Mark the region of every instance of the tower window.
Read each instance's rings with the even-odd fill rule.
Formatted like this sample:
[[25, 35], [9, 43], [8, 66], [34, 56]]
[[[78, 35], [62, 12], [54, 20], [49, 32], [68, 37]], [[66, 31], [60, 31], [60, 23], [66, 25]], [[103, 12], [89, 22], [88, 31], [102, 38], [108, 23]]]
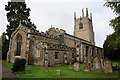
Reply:
[[79, 28], [79, 29], [83, 29], [83, 25], [80, 21]]
[[58, 52], [55, 52], [55, 59], [58, 59]]

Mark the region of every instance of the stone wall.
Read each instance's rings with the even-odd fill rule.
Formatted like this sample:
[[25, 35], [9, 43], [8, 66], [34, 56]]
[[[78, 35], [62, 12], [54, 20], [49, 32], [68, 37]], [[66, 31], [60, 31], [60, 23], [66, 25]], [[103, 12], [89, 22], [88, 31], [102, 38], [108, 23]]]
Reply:
[[[84, 40], [90, 41], [93, 45], [95, 45], [95, 42], [94, 42], [94, 31], [93, 31], [93, 25], [92, 25], [92, 16], [91, 16], [91, 19], [89, 18], [89, 16], [82, 16], [82, 17], [76, 19], [76, 14], [74, 14], [74, 36], [84, 39]], [[83, 27], [82, 28], [80, 28], [80, 24], [82, 24]], [[87, 12], [86, 14], [88, 14]], [[83, 13], [84, 13], [84, 10]], [[87, 10], [87, 9], [86, 9]], [[88, 11], [87, 11], [88, 12]]]
[[[17, 30], [13, 33], [11, 39], [12, 37], [11, 42], [11, 44], [10, 48], [11, 46], [10, 55], [10, 62], [14, 63], [14, 60], [17, 58], [26, 58], [26, 31], [27, 33], [28, 29], [22, 29], [24, 28], [20, 26], [22, 25], [20, 25]], [[17, 43], [16, 40], [17, 42], [17, 37], [19, 34], [22, 38], [21, 48], [21, 52], [20, 56], [15, 56], [17, 47]]]
[[[72, 53], [76, 54], [75, 53], [75, 52], [68, 51], [64, 51], [54, 50], [46, 50], [48, 51], [48, 55], [50, 66], [57, 66], [66, 65], [70, 63], [71, 61], [72, 63], [75, 62], [75, 59], [72, 59]], [[58, 52], [58, 59], [55, 59], [55, 52]], [[67, 57], [67, 63], [63, 62], [65, 61], [64, 56], [65, 53]]]
[[66, 31], [62, 29], [54, 28], [56, 27], [52, 27], [48, 29], [45, 33], [53, 36], [58, 36], [60, 32], [61, 33], [65, 33]]
[[[75, 48], [66, 46], [67, 45], [52, 45], [48, 46], [46, 50], [48, 52], [48, 56], [49, 60], [48, 58], [50, 66], [57, 66], [69, 64], [71, 62], [72, 64], [75, 60], [76, 54], [75, 56], [76, 51]], [[55, 59], [55, 55], [56, 51], [58, 54], [58, 59]], [[67, 63], [65, 63], [65, 59], [66, 59]], [[71, 54], [74, 54], [74, 57], [72, 58], [73, 55]], [[67, 57], [65, 57], [65, 56], [66, 56]]]
[[39, 33], [29, 33], [33, 39], [34, 37], [38, 42], [42, 41], [43, 42], [51, 43], [60, 44], [60, 40], [59, 42], [60, 38], [59, 36], [54, 36], [48, 35], [43, 32], [41, 33], [37, 34]]
[[[10, 54], [11, 52], [10, 58], [11, 62], [15, 63], [14, 62], [15, 58], [22, 58], [26, 59], [28, 64], [30, 64], [44, 66], [45, 56], [44, 56], [46, 51], [48, 54], [48, 61], [50, 66], [54, 66], [67, 65], [67, 64], [75, 62], [77, 59], [79, 63], [80, 62], [84, 62], [88, 56], [91, 58], [92, 59], [97, 56], [97, 57], [102, 58], [104, 56], [102, 48], [97, 47], [91, 44], [90, 42], [69, 34], [65, 33], [65, 31], [57, 28], [50, 28], [48, 31], [44, 32], [40, 32], [36, 30], [28, 29], [22, 26], [19, 26], [16, 30], [12, 35], [12, 42], [11, 49]], [[20, 56], [15, 56], [17, 45], [17, 37], [19, 34], [22, 38], [21, 48], [21, 52]], [[55, 55], [56, 51], [58, 54], [58, 59], [55, 59]], [[88, 46], [88, 51], [85, 50], [87, 50], [86, 46], [87, 48]], [[72, 58], [73, 54], [75, 56]], [[87, 53], [88, 55], [87, 57], [86, 55]], [[8, 57], [7, 59], [9, 60]]]

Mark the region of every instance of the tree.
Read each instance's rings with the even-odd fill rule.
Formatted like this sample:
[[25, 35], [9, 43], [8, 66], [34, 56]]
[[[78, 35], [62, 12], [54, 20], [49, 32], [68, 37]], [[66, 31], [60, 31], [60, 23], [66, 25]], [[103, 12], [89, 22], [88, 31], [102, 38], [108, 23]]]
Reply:
[[6, 60], [7, 54], [9, 48], [8, 43], [9, 45], [9, 41], [7, 40], [5, 32], [3, 32], [1, 36], [2, 42], [2, 60]]
[[14, 32], [17, 27], [19, 26], [19, 24], [20, 20], [22, 24], [29, 28], [37, 29], [36, 28], [36, 27], [31, 21], [29, 18], [30, 14], [30, 8], [26, 8], [26, 3], [24, 2], [8, 2], [8, 5], [5, 5], [5, 9], [7, 12], [7, 16], [6, 14], [7, 18], [7, 19], [9, 23], [7, 26], [6, 33], [7, 31], [6, 35], [7, 35], [9, 40], [10, 40], [12, 32]]
[[[6, 59], [8, 48], [9, 50], [8, 46], [9, 48], [9, 42], [11, 37], [12, 31], [13, 33], [18, 26], [19, 26], [19, 22], [20, 22], [24, 25], [29, 28], [36, 29], [35, 23], [34, 25], [29, 18], [30, 14], [30, 8], [28, 8], [26, 7], [26, 3], [24, 2], [9, 2], [7, 3], [9, 4], [5, 5], [5, 9], [7, 12], [6, 17], [7, 15], [7, 19], [9, 23], [6, 27], [7, 27], [6, 32], [7, 33], [3, 33], [2, 38], [3, 39], [2, 42], [3, 40], [2, 45], [2, 55], [3, 59]], [[6, 34], [8, 37], [8, 41], [6, 38]]]
[[[116, 49], [115, 50], [113, 46], [112, 46], [114, 44], [115, 40], [117, 37], [116, 33], [114, 33], [112, 34], [107, 36], [106, 42], [105, 40], [103, 47], [104, 49], [104, 56], [110, 58], [108, 59], [117, 60], [120, 58], [120, 53], [119, 55], [120, 48]], [[110, 44], [112, 43], [112, 45]]]
[[109, 25], [114, 29], [114, 33], [110, 35], [108, 35], [106, 40], [103, 46], [104, 50], [104, 52], [105, 56], [106, 56], [112, 59], [116, 60], [120, 58], [120, 52], [119, 54], [120, 48], [120, 1], [119, 0], [116, 2], [106, 2], [105, 5], [106, 6], [111, 8], [116, 15], [118, 17], [114, 17], [116, 18], [111, 20]]
[[120, 46], [120, 1], [119, 0], [116, 2], [106, 2], [105, 4], [106, 6], [111, 8], [116, 15], [118, 17], [114, 17], [116, 18], [111, 20], [109, 25], [112, 27], [113, 27], [114, 30], [117, 37], [116, 37], [114, 41], [110, 42], [110, 44], [108, 45], [110, 45], [116, 50], [120, 48], [119, 44]]

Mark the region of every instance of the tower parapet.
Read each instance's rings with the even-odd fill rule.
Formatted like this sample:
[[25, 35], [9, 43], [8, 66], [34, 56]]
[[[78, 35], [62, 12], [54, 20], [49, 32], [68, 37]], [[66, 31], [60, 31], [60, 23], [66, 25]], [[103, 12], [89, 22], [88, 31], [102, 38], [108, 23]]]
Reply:
[[91, 42], [91, 44], [95, 45], [94, 36], [94, 34], [92, 22], [92, 13], [90, 13], [90, 19], [89, 17], [88, 8], [86, 8], [86, 14], [84, 17], [84, 11], [82, 8], [82, 17], [78, 18], [76, 18], [76, 12], [74, 12], [74, 36], [84, 39]]

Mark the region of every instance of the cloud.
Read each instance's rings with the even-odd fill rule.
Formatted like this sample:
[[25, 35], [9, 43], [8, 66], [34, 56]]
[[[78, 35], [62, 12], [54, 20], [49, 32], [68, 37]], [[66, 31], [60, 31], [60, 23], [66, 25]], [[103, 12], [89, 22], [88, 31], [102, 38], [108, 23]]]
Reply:
[[7, 21], [7, 19], [5, 9], [5, 4], [7, 4], [7, 1], [5, 0], [1, 0], [0, 5], [1, 5], [0, 10], [0, 35], [7, 30], [4, 29], [6, 29]]
[[110, 22], [111, 18], [114, 18], [115, 16], [110, 9], [106, 8], [105, 7], [101, 13], [98, 13], [98, 12], [94, 14], [93, 18], [95, 19], [93, 21], [94, 25], [94, 29], [95, 35], [96, 45], [102, 47], [105, 39], [106, 39], [106, 35], [108, 35], [114, 32], [112, 28], [112, 27], [109, 26], [109, 22], [110, 24], [109, 20]]
[[28, 2], [43, 2], [48, 3], [59, 2], [57, 3], [64, 2], [62, 3], [68, 2], [66, 3], [71, 2], [103, 2], [103, 0], [25, 0]]
[[[83, 0], [65, 0], [26, 0], [27, 6], [28, 7], [31, 9], [30, 16], [30, 20], [31, 18], [32, 22], [36, 24], [38, 30], [41, 31], [45, 31], [53, 25], [53, 26], [64, 29], [70, 34], [73, 34], [74, 27], [73, 14], [75, 11], [77, 14], [77, 18], [81, 16], [82, 11], [81, 9], [83, 8], [85, 12], [85, 8], [88, 8], [89, 13], [93, 13], [93, 26], [95, 34], [95, 39], [96, 45], [102, 47], [104, 41], [106, 37], [106, 35], [113, 33], [113, 29], [110, 27], [109, 26], [109, 21], [110, 19], [115, 17], [110, 9], [104, 6], [103, 7], [104, 2], [96, 0], [89, 1]], [[1, 34], [4, 30], [5, 32], [7, 22], [5, 14], [6, 13], [3, 6], [8, 3], [5, 1], [1, 3], [0, 4], [2, 4], [2, 7], [0, 7], [0, 18], [3, 23], [1, 24], [0, 25], [1, 26], [2, 26], [0, 33]]]

